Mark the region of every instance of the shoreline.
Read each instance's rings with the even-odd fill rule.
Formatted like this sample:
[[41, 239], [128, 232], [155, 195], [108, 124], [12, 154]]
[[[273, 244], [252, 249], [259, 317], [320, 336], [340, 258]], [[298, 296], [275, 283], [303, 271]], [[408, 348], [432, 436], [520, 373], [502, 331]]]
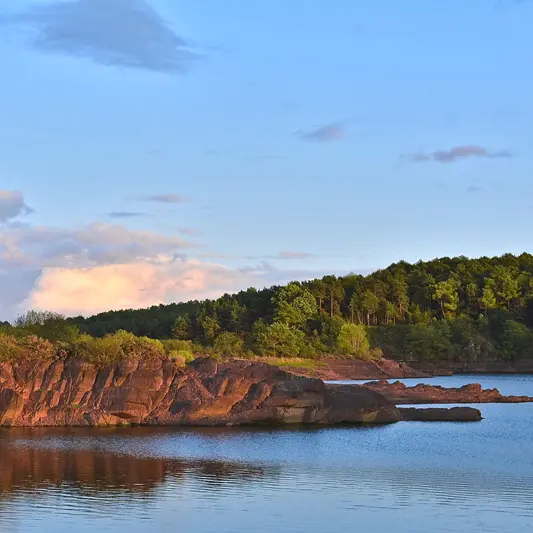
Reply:
[[[265, 363], [242, 360], [219, 362], [211, 358], [197, 359], [185, 366], [179, 366], [169, 359], [131, 359], [109, 366], [99, 366], [73, 358], [62, 360], [34, 362], [28, 360], [0, 364], [0, 427], [196, 426], [224, 427], [255, 425], [277, 426], [302, 424], [319, 426], [357, 424], [384, 424], [413, 420], [436, 421], [478, 421], [482, 419], [480, 411], [471, 407], [460, 410], [430, 410], [404, 413], [385, 395], [364, 386], [328, 386], [323, 380], [299, 376]], [[376, 367], [385, 370], [382, 362]]]
[[502, 374], [511, 375], [533, 375], [533, 360], [521, 361], [510, 364], [498, 362], [463, 364], [452, 363], [444, 364], [401, 362], [385, 359], [374, 361], [350, 360], [327, 358], [317, 361], [310, 361], [309, 366], [297, 365], [292, 365], [288, 362], [278, 366], [274, 357], [267, 362], [298, 375], [331, 381], [369, 380], [423, 378], [427, 379], [457, 375], [498, 375]]

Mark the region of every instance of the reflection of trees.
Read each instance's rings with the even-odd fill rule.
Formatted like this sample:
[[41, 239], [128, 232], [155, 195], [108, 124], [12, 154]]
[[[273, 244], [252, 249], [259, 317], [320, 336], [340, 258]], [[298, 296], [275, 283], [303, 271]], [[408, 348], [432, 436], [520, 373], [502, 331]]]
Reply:
[[135, 492], [139, 498], [144, 494], [148, 497], [170, 477], [174, 483], [183, 482], [192, 477], [195, 483], [205, 483], [214, 489], [234, 483], [253, 482], [259, 480], [265, 475], [276, 475], [276, 468], [269, 469], [268, 473], [262, 468], [247, 464], [220, 461], [186, 460], [137, 456], [92, 449], [52, 448], [40, 447], [38, 441], [26, 442], [11, 439], [3, 440], [0, 433], [0, 500], [18, 492], [27, 492], [48, 486], [67, 486], [84, 494], [93, 494], [105, 491], [115, 493], [117, 497], [130, 495]]

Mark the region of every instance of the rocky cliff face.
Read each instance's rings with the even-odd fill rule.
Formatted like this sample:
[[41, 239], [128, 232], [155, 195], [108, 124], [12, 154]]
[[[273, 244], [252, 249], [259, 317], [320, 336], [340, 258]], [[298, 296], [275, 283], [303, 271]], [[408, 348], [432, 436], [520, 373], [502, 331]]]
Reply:
[[402, 416], [395, 406], [379, 394], [365, 388], [335, 389], [326, 386], [321, 380], [296, 376], [266, 364], [241, 361], [218, 363], [211, 359], [198, 359], [184, 368], [179, 368], [169, 360], [126, 361], [118, 365], [102, 368], [74, 359], [51, 362], [31, 363], [0, 363], [0, 426], [94, 426], [131, 424], [154, 425], [225, 425], [295, 423], [383, 423], [401, 420]]

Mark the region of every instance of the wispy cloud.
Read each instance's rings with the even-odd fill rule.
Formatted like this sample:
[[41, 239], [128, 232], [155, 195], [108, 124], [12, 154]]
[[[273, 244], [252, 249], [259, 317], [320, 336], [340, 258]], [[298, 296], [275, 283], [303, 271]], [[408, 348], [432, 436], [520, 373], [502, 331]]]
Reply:
[[143, 200], [153, 202], [169, 204], [177, 204], [186, 203], [190, 200], [184, 196], [177, 194], [160, 194], [148, 196], [143, 198]]
[[33, 209], [28, 206], [25, 202], [22, 193], [15, 191], [0, 190], [0, 222], [6, 222], [19, 216], [32, 213]]
[[294, 135], [305, 141], [323, 143], [321, 142], [336, 141], [344, 139], [346, 132], [345, 127], [339, 123], [331, 123], [317, 128], [305, 131], [298, 130]]
[[250, 260], [300, 260], [309, 258], [314, 256], [314, 254], [298, 251], [285, 250], [275, 254], [260, 256], [246, 256], [245, 259]]
[[11, 17], [8, 22], [34, 30], [36, 36], [31, 42], [33, 47], [39, 51], [63, 54], [87, 59], [100, 64], [174, 74], [184, 74], [203, 57], [180, 36], [176, 33], [157, 11], [145, 0], [76, 0], [72, 1], [55, 1], [33, 5], [27, 10]]
[[468, 193], [474, 193], [481, 192], [483, 188], [477, 185], [472, 185], [468, 187], [467, 190]]
[[179, 233], [185, 236], [195, 237], [201, 235], [202, 231], [196, 228], [190, 227], [178, 227], [177, 229]]
[[510, 158], [511, 154], [507, 151], [492, 151], [477, 145], [465, 145], [461, 146], [455, 146], [448, 150], [440, 150], [429, 153], [424, 153], [420, 152], [408, 155], [407, 157], [414, 162], [424, 162], [433, 161], [441, 163], [451, 163], [462, 159], [471, 158], [487, 158], [491, 159], [500, 158]]
[[118, 219], [134, 218], [147, 216], [147, 214], [142, 212], [111, 212], [107, 214], [109, 218]]
[[274, 258], [281, 259], [285, 259], [289, 260], [296, 259], [305, 259], [313, 256], [313, 254], [307, 253], [306, 252], [294, 251], [285, 250], [278, 253]]

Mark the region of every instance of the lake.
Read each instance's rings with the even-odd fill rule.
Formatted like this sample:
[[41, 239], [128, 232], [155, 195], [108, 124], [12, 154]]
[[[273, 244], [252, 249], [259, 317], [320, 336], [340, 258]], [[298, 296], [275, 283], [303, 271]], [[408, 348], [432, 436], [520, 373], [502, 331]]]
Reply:
[[[168, 429], [164, 428], [100, 429], [0, 429], [0, 529], [1, 533], [125, 532], [258, 533], [335, 532], [358, 531], [409, 533], [458, 533], [519, 532], [533, 529], [533, 405], [529, 404], [479, 405], [485, 418], [480, 424], [404, 422], [386, 426], [290, 429]], [[498, 387], [503, 393], [533, 395], [533, 376], [458, 376], [406, 381], [458, 386], [470, 382], [480, 382], [487, 387]]]

